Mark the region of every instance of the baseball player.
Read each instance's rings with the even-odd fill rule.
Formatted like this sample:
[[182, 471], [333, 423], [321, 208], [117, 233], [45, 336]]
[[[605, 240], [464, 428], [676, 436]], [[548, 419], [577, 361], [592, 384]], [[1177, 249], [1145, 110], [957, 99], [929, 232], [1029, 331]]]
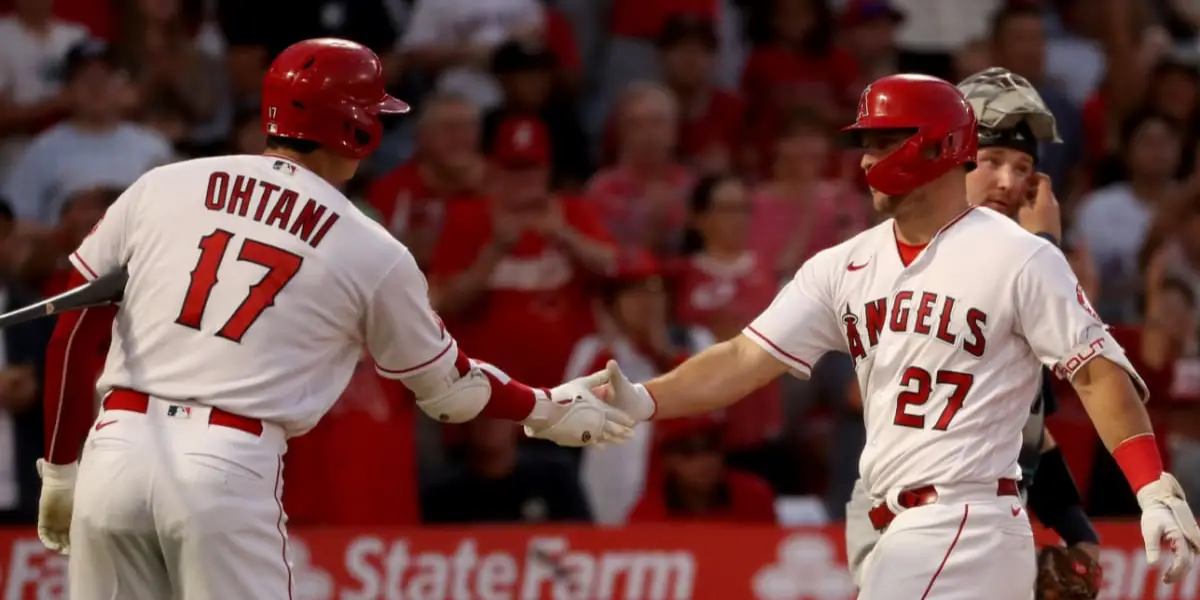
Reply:
[[[408, 112], [408, 106], [385, 93], [379, 57], [358, 43], [318, 38], [287, 47], [270, 66], [262, 90], [262, 117], [270, 145], [266, 154], [199, 159], [158, 168], [139, 179], [110, 207], [103, 220], [70, 258], [81, 282], [125, 267], [130, 277], [120, 308], [109, 312], [93, 309], [60, 317], [48, 355], [46, 394], [47, 450], [38, 465], [43, 481], [38, 530], [47, 547], [71, 555], [68, 580], [72, 599], [289, 599], [294, 592], [281, 496], [282, 460], [288, 438], [310, 430], [345, 388], [365, 345], [382, 376], [404, 384], [423, 411], [442, 422], [459, 423], [483, 416], [523, 422], [528, 435], [574, 446], [626, 439], [634, 422], [598, 401], [583, 378], [549, 390], [528, 388], [491, 366], [466, 357], [429, 306], [426, 283], [408, 250], [336, 190], [380, 143], [383, 116]], [[111, 330], [113, 340], [98, 384], [103, 409], [93, 421], [95, 383], [86, 360], [89, 341]]]
[[1033, 535], [1019, 495], [1021, 432], [1040, 381], [1039, 363], [1074, 384], [1098, 431], [1139, 496], [1148, 559], [1156, 562], [1165, 543], [1172, 558], [1163, 571], [1166, 582], [1177, 582], [1189, 568], [1200, 543], [1200, 532], [1175, 479], [1164, 471], [1144, 407], [1147, 388], [1089, 304], [1060, 250], [995, 211], [971, 207], [966, 200], [967, 171], [974, 167], [978, 142], [974, 112], [954, 85], [928, 76], [901, 74], [878, 79], [861, 94], [856, 122], [845, 131], [865, 149], [861, 163], [876, 207], [891, 218], [806, 262], [769, 307], [738, 336], [704, 351], [667, 374], [641, 385], [630, 384], [614, 361], [608, 364], [609, 383], [596, 391], [635, 419], [670, 418], [723, 408], [788, 371], [803, 377], [826, 351], [843, 351], [851, 355], [863, 394], [867, 439], [859, 467], [871, 500], [870, 521], [882, 534], [863, 566], [861, 599], [1028, 598], [1035, 579]]
[[[1001, 68], [991, 68], [966, 78], [959, 86], [978, 119], [978, 166], [966, 176], [968, 203], [994, 209], [1057, 246], [1062, 235], [1061, 223], [1048, 179], [1036, 173], [1039, 143], [1061, 143], [1053, 115], [1027, 79]], [[1094, 598], [1098, 591], [1098, 536], [1083, 509], [1081, 498], [1062, 455], [1045, 426], [1045, 417], [1055, 411], [1054, 397], [1047, 385], [1050, 371], [1044, 371], [1041, 386], [1030, 405], [1029, 415], [1022, 432], [1022, 445], [1018, 459], [1022, 474], [1022, 494], [1035, 515], [1058, 533], [1069, 546], [1078, 550], [1069, 554], [1080, 566], [1081, 574], [1073, 568], [1062, 573], [1055, 569], [1064, 561], [1050, 563], [1045, 572], [1039, 571], [1038, 587], [1055, 586], [1060, 598]], [[873, 503], [860, 479], [847, 506], [846, 533], [847, 559], [856, 584], [861, 584], [863, 562], [880, 536], [867, 517]], [[1080, 592], [1079, 596], [1066, 595], [1072, 585]]]

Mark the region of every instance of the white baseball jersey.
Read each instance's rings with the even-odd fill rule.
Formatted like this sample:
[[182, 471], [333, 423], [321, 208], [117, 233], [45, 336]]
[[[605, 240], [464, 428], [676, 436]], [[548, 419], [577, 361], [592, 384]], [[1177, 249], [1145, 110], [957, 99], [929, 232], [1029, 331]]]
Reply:
[[1021, 229], [1017, 224], [990, 209], [974, 207], [944, 227], [909, 265], [902, 264], [891, 219], [811, 258], [744, 333], [803, 377], [826, 351], [847, 351], [853, 358], [864, 399], [867, 444], [860, 459], [860, 472], [872, 496], [881, 498], [888, 490], [932, 484], [977, 483], [1021, 477], [1017, 461], [1030, 400], [1038, 390], [1041, 363], [1053, 368], [1060, 377], [1069, 378], [1084, 364], [1100, 354], [1127, 369], [1144, 398], [1146, 388], [1088, 303], [1063, 254], [1050, 243]]
[[283, 158], [247, 155], [198, 159], [157, 168], [140, 178], [109, 209], [101, 222], [70, 259], [88, 279], [126, 267], [130, 278], [116, 320], [100, 391], [122, 386], [167, 399], [190, 400], [283, 425], [291, 436], [310, 430], [344, 390], [365, 345], [383, 376], [400, 379], [434, 368], [448, 369], [457, 356], [456, 345], [430, 307], [427, 284], [410, 253], [383, 228], [358, 211], [343, 194], [317, 175]]

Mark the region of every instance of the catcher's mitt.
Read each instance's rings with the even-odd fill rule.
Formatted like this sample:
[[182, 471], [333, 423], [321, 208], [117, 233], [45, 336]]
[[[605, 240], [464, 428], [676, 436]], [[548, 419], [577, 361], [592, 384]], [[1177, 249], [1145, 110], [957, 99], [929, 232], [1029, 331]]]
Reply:
[[1079, 548], [1055, 546], [1047, 546], [1040, 551], [1037, 558], [1038, 573], [1036, 583], [1036, 600], [1094, 600], [1099, 594], [1102, 575], [1101, 566], [1088, 554]]

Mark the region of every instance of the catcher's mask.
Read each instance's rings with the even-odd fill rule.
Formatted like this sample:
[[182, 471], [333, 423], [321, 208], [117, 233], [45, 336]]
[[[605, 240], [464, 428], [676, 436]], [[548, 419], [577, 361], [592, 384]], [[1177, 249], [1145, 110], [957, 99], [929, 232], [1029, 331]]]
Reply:
[[872, 166], [866, 173], [867, 184], [882, 193], [894, 196], [908, 193], [958, 167], [973, 168], [977, 150], [976, 118], [972, 109], [955, 86], [939, 78], [914, 74], [899, 74], [881, 78], [867, 87], [860, 97], [856, 122], [842, 130], [844, 140], [857, 147], [863, 147], [863, 134], [879, 131], [912, 133], [900, 146]]
[[973, 109], [978, 120], [979, 148], [993, 147], [1008, 148], [1028, 154], [1036, 162], [1039, 156], [1038, 147], [1041, 142], [1061, 143], [1054, 117], [1037, 91], [1026, 78], [999, 67], [991, 67], [968, 77], [958, 84], [959, 89]]
[[408, 113], [409, 106], [385, 92], [382, 65], [375, 52], [358, 43], [334, 38], [317, 38], [290, 45], [273, 61], [265, 77], [262, 92], [262, 120], [266, 135], [314, 142], [339, 155], [353, 159], [363, 159], [379, 146], [383, 131], [380, 115]]

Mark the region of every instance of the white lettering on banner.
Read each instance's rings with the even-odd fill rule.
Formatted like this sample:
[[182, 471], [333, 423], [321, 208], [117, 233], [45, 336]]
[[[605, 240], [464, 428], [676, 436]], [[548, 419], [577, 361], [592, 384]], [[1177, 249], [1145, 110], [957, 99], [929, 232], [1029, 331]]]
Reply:
[[[1110, 548], [1101, 549], [1100, 563], [1103, 569], [1103, 585], [1097, 600], [1171, 600], [1196, 598], [1200, 581], [1197, 569], [1193, 569], [1186, 575], [1184, 580], [1174, 585], [1163, 583], [1160, 568], [1153, 568], [1147, 563], [1144, 551], [1135, 548], [1131, 550]], [[1148, 587], [1153, 590], [1153, 596], [1146, 593]], [[1169, 556], [1164, 556], [1162, 560], [1169, 560]]]
[[[38, 600], [67, 600], [66, 587], [67, 557], [49, 552], [37, 538], [13, 540], [8, 565], [4, 574], [3, 600], [24, 600], [32, 598]], [[33, 595], [28, 593], [32, 587]]]
[[1101, 337], [1094, 340], [1084, 349], [1075, 353], [1074, 355], [1054, 366], [1055, 375], [1061, 379], [1070, 381], [1077, 370], [1097, 355], [1104, 347], [1105, 339]]
[[401, 539], [388, 543], [373, 537], [356, 538], [347, 549], [345, 565], [357, 588], [340, 590], [339, 600], [383, 599], [388, 600], [506, 600], [514, 598], [552, 598], [556, 600], [688, 600], [692, 598], [696, 573], [695, 558], [687, 551], [616, 550], [593, 553], [570, 550], [566, 537], [531, 537], [524, 558], [505, 552], [494, 552], [480, 555], [475, 539], [463, 538], [452, 553], [411, 550], [409, 541]]

